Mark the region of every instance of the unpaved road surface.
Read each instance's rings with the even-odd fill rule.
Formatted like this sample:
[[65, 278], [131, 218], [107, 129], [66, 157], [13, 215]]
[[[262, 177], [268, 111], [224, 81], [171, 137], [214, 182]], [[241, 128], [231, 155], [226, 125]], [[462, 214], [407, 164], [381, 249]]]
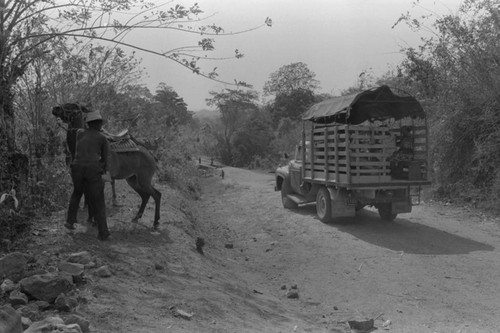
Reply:
[[[138, 196], [123, 182], [116, 183], [121, 207], [108, 207], [111, 241], [98, 242], [95, 230], [82, 223], [70, 234], [63, 228], [64, 212], [40, 223], [40, 231], [33, 242], [31, 251], [48, 266], [55, 266], [71, 252], [87, 250], [94, 256], [97, 266], [108, 265], [112, 273], [110, 278], [97, 277], [92, 270], [87, 271], [87, 283], [79, 288], [81, 303], [76, 311], [91, 321], [91, 332], [107, 333], [214, 332], [351, 332], [346, 321], [375, 319], [376, 332], [500, 332], [500, 220], [467, 209], [427, 203], [415, 208], [413, 213], [401, 215], [393, 223], [381, 222], [376, 212], [365, 209], [356, 217], [325, 225], [316, 218], [314, 205], [286, 211], [282, 206], [280, 194], [274, 191], [273, 174], [224, 167], [225, 179], [219, 173], [202, 179], [203, 191], [199, 200], [187, 199], [166, 185], [157, 185], [162, 194], [160, 232], [151, 232], [154, 210], [151, 202], [139, 224], [130, 223], [139, 202]], [[203, 255], [195, 250], [196, 237], [204, 238]], [[297, 292], [298, 298], [286, 297], [291, 290]]]
[[[375, 326], [379, 331], [403, 332], [500, 332], [500, 231], [498, 218], [487, 217], [467, 209], [433, 204], [424, 204], [414, 208], [413, 213], [400, 215], [394, 222], [382, 222], [375, 211], [363, 209], [356, 218], [343, 219], [331, 224], [324, 224], [316, 218], [314, 205], [292, 210], [282, 208], [279, 192], [274, 192], [273, 175], [232, 168], [225, 168], [225, 180], [206, 180], [202, 203], [205, 216], [212, 221], [212, 232], [223, 238], [225, 243], [235, 245], [232, 249], [223, 248], [217, 243], [207, 248], [208, 257], [227, 257], [226, 266], [250, 288], [276, 300], [279, 305], [291, 313], [301, 314], [305, 321], [292, 326], [295, 331], [348, 331], [345, 321], [375, 318]], [[288, 299], [285, 294], [293, 284], [297, 286], [299, 299]]]

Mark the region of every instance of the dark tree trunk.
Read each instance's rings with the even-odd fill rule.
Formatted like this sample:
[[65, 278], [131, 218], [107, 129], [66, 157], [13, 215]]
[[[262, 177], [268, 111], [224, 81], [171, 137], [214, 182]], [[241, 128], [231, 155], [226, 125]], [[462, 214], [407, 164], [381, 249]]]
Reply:
[[15, 130], [15, 122], [13, 102], [12, 84], [3, 80], [0, 83], [0, 172], [0, 193], [14, 188], [19, 193], [26, 193], [25, 190], [27, 188], [29, 165], [28, 157], [20, 152], [16, 147]]

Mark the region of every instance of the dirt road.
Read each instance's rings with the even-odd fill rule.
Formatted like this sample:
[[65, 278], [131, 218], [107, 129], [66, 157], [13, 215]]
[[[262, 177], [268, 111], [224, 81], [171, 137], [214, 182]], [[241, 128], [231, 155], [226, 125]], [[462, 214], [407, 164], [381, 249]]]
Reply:
[[[500, 236], [499, 219], [489, 218], [467, 209], [428, 203], [414, 208], [413, 213], [401, 215], [393, 222], [382, 222], [375, 211], [363, 209], [356, 218], [343, 219], [333, 224], [325, 224], [316, 219], [314, 206], [287, 211], [282, 207], [279, 193], [274, 191], [273, 175], [232, 168], [225, 168], [225, 179], [209, 178], [205, 181], [201, 204], [205, 223], [202, 232], [208, 240], [206, 255], [210, 258], [220, 258], [226, 268], [258, 296], [271, 298], [286, 314], [288, 322], [295, 331], [345, 331], [345, 321], [375, 318], [375, 325], [380, 331], [403, 332], [498, 332], [500, 328], [500, 252]], [[292, 285], [296, 285], [299, 298], [294, 300], [285, 296]], [[277, 322], [269, 321], [267, 326], [269, 330]]]
[[[121, 207], [107, 207], [112, 240], [99, 243], [95, 230], [82, 223], [70, 234], [63, 227], [65, 212], [61, 211], [39, 226], [40, 230], [32, 243], [38, 262], [54, 267], [70, 253], [85, 250], [92, 254], [97, 266], [108, 265], [112, 277], [99, 277], [91, 270], [86, 272], [88, 282], [79, 289], [80, 306], [77, 311], [91, 321], [91, 332], [119, 333], [202, 332], [214, 333], [269, 332], [351, 332], [346, 321], [374, 319], [377, 331], [402, 332], [500, 332], [500, 254], [500, 221], [463, 208], [429, 204], [416, 207], [413, 213], [403, 215], [391, 223], [381, 221], [376, 212], [364, 209], [356, 218], [340, 220], [333, 224], [325, 224], [316, 219], [314, 206], [286, 211], [281, 205], [280, 193], [274, 191], [273, 175], [226, 167], [224, 180], [217, 174], [202, 179], [203, 191], [199, 200], [188, 199], [169, 186], [157, 184], [162, 194], [160, 232], [151, 232], [154, 209], [150, 203], [140, 224], [130, 223], [140, 198], [123, 182], [116, 183]], [[195, 242], [198, 237], [204, 238], [203, 254], [196, 251]]]

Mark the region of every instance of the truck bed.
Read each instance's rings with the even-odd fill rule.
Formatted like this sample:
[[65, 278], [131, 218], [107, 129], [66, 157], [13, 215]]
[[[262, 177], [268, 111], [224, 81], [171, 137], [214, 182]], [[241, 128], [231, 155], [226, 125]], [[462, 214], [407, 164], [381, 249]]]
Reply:
[[[427, 179], [427, 128], [425, 123], [416, 123], [412, 119], [389, 124], [381, 124], [377, 126], [337, 124], [332, 125], [312, 124], [309, 129], [304, 128], [303, 145], [307, 147], [303, 152], [304, 165], [302, 178], [311, 182], [324, 183], [345, 187], [390, 187], [400, 187], [416, 185], [429, 185], [430, 183]], [[411, 136], [412, 146], [411, 154], [401, 154], [402, 141], [407, 140], [408, 134], [403, 140], [401, 132], [403, 126], [411, 129]]]

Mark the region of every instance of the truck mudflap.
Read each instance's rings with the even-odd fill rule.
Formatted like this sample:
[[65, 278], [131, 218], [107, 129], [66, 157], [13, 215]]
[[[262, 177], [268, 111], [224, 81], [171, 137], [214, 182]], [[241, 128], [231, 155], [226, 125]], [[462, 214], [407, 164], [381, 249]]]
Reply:
[[350, 203], [347, 195], [346, 194], [345, 190], [341, 189], [336, 189], [331, 187], [327, 187], [330, 194], [331, 200], [331, 218], [344, 217], [354, 217], [356, 214], [355, 207], [355, 203]]
[[345, 201], [340, 201], [332, 200], [332, 205], [331, 216], [332, 218], [343, 217], [353, 217], [356, 215], [355, 206], [349, 204]]
[[406, 200], [402, 201], [393, 201], [391, 206], [393, 207], [391, 209], [393, 214], [408, 213], [410, 213], [412, 210], [412, 206], [410, 201], [409, 200]]

